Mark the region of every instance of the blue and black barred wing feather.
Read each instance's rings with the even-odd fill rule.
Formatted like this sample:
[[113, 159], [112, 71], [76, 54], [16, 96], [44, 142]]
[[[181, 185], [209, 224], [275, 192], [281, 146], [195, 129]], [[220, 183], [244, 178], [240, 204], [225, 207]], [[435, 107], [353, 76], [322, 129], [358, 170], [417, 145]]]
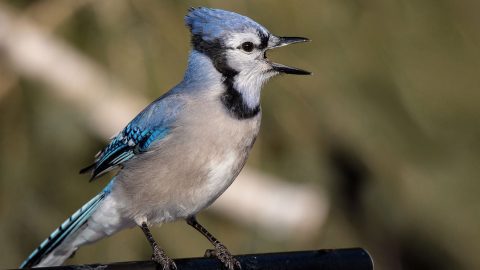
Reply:
[[82, 169], [80, 173], [92, 172], [90, 181], [119, 166], [123, 163], [148, 150], [149, 146], [154, 142], [162, 139], [170, 132], [170, 128], [173, 126], [177, 116], [184, 106], [185, 101], [183, 96], [168, 91], [167, 93], [149, 105], [134, 119], [115, 137], [111, 141], [109, 145], [97, 154], [94, 164]]
[[120, 165], [124, 162], [132, 158], [136, 155], [146, 151], [152, 142], [165, 136], [168, 132], [168, 128], [157, 127], [155, 128], [142, 128], [131, 122], [126, 128], [115, 137], [112, 140], [109, 145], [100, 152], [99, 153], [96, 158], [95, 163], [81, 170], [80, 173], [92, 172], [90, 182], [96, 178]]
[[81, 226], [85, 224], [92, 214], [97, 208], [108, 193], [108, 192], [103, 192], [98, 195], [91, 200], [69, 218], [59, 227], [46, 239], [42, 242], [38, 248], [21, 264], [20, 268], [29, 268], [38, 264], [62, 243], [69, 236], [75, 233]]

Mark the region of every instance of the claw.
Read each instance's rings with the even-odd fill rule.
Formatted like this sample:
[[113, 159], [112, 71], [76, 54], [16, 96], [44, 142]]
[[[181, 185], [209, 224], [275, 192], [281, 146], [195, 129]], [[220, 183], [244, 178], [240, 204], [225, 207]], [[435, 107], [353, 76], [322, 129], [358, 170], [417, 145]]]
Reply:
[[174, 261], [170, 258], [163, 252], [162, 252], [159, 250], [155, 250], [152, 256], [152, 261], [162, 266], [162, 270], [177, 270], [177, 267]]
[[[218, 242], [215, 246], [214, 254], [210, 253], [209, 255], [212, 255], [218, 258], [224, 265], [227, 269], [232, 270], [238, 269], [242, 269], [240, 262], [235, 258], [234, 258], [228, 250], [223, 244], [219, 243]], [[208, 251], [207, 249], [206, 256]]]
[[191, 216], [186, 220], [188, 224], [194, 228], [207, 238], [214, 246], [216, 250], [206, 250], [204, 257], [210, 258], [211, 257], [215, 257], [219, 259], [225, 267], [230, 270], [241, 269], [241, 265], [239, 261], [233, 257], [226, 247], [222, 244], [197, 221], [195, 216]]

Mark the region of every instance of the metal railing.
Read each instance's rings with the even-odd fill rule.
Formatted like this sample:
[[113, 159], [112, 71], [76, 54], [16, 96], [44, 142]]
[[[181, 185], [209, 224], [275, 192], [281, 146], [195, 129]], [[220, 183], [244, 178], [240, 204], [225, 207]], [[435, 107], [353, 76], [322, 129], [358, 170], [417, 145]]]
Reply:
[[[350, 248], [346, 249], [340, 249], [301, 251], [243, 255], [235, 256], [242, 265], [242, 270], [307, 270], [373, 270], [373, 261], [368, 252], [361, 248]], [[136, 261], [134, 262], [124, 262], [105, 264], [76, 265], [40, 268], [44, 270], [48, 269], [53, 270], [154, 270], [162, 268], [151, 261]], [[226, 268], [215, 258], [187, 258], [174, 260], [179, 270], [221, 270]]]

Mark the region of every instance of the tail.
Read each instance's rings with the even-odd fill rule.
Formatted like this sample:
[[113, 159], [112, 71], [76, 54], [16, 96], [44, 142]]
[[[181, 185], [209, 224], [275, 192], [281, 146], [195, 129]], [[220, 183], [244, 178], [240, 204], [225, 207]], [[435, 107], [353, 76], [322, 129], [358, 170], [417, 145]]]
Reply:
[[46, 239], [42, 242], [38, 248], [34, 250], [31, 254], [20, 266], [20, 268], [29, 268], [39, 266], [47, 266], [60, 265], [74, 253], [78, 247], [78, 243], [73, 243], [80, 230], [82, 227], [88, 220], [108, 194], [108, 192], [103, 191], [82, 207], [70, 217]]

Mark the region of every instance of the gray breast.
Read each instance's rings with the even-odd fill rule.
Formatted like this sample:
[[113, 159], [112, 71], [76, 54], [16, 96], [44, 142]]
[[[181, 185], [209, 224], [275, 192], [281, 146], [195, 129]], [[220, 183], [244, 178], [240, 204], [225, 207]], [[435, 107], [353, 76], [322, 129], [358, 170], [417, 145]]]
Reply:
[[216, 199], [228, 188], [243, 167], [259, 130], [260, 125], [261, 113], [252, 118], [239, 120], [230, 116], [218, 99], [204, 99], [200, 102], [195, 99], [188, 104], [187, 109], [183, 112], [172, 131], [167, 137], [153, 147], [152, 151], [140, 155], [126, 165], [117, 177], [118, 187], [115, 191], [130, 199], [123, 208], [126, 214], [136, 220], [145, 219], [152, 223], [166, 222], [185, 217], [195, 214], [212, 203]]

